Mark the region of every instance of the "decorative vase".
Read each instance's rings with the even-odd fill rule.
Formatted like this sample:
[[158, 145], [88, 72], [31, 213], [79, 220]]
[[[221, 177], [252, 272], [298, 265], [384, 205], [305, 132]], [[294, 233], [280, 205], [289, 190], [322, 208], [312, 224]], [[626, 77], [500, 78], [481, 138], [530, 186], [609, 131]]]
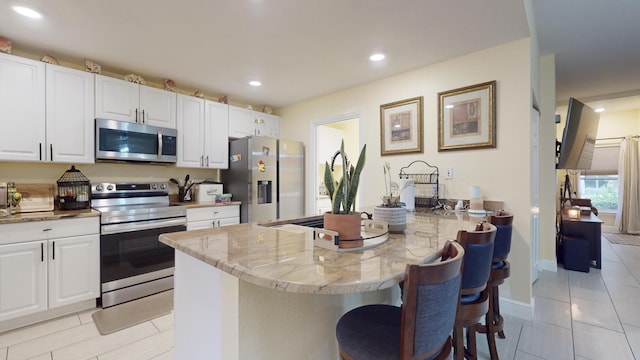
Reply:
[[388, 224], [389, 232], [392, 233], [401, 233], [405, 231], [406, 225], [406, 207], [395, 207], [375, 206], [373, 214], [373, 220], [385, 222]]
[[[324, 215], [324, 229], [338, 232], [340, 241], [339, 246], [341, 248], [354, 248], [363, 246], [363, 241], [361, 238], [361, 215], [359, 212], [355, 212], [347, 214], [333, 214], [327, 211]], [[341, 241], [343, 240], [356, 240], [354, 241]]]

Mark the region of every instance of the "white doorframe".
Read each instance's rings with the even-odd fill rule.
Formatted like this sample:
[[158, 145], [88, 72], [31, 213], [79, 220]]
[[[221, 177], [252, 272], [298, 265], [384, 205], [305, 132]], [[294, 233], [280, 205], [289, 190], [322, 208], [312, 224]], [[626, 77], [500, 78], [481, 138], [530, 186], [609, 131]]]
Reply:
[[313, 120], [310, 127], [309, 144], [307, 160], [307, 169], [311, 169], [308, 172], [306, 188], [309, 190], [305, 192], [307, 197], [306, 201], [307, 207], [306, 211], [307, 215], [315, 215], [316, 204], [319, 185], [317, 182], [317, 173], [318, 167], [316, 163], [317, 153], [316, 135], [318, 126], [347, 120], [358, 119], [358, 148], [360, 148], [360, 144], [362, 144], [363, 138], [362, 131], [363, 127], [362, 118], [362, 111], [357, 111], [349, 112], [335, 115], [330, 117]]
[[531, 281], [532, 285], [538, 279], [539, 259], [539, 237], [540, 231], [539, 227], [540, 185], [539, 176], [540, 178], [539, 150], [539, 127], [540, 113], [536, 106], [534, 97], [534, 105], [531, 109], [531, 197], [531, 223]]

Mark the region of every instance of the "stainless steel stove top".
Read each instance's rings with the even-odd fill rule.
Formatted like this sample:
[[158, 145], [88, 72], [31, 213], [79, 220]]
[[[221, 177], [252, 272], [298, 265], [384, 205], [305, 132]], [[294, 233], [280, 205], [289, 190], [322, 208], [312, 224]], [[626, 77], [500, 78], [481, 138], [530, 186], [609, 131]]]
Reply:
[[95, 183], [91, 185], [92, 191], [91, 207], [101, 213], [101, 224], [115, 224], [186, 217], [186, 206], [171, 206], [168, 193], [169, 185], [163, 182], [139, 183]]

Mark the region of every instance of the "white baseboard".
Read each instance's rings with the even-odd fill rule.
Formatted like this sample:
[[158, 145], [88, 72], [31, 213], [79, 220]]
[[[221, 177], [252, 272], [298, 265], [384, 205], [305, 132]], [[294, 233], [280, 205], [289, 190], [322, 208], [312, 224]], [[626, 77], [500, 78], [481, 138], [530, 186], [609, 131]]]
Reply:
[[96, 299], [83, 300], [84, 301], [56, 308], [47, 310], [17, 318], [7, 320], [0, 322], [0, 333], [22, 327], [49, 320], [82, 311], [89, 309], [96, 308]]
[[542, 271], [543, 270], [554, 272], [557, 272], [557, 261], [549, 260], [540, 260], [538, 263], [538, 270]]
[[535, 303], [534, 297], [532, 297], [529, 304], [516, 301], [500, 297], [500, 310], [501, 314], [505, 315], [505, 314], [519, 318], [525, 320], [530, 320], [533, 318], [533, 314]]

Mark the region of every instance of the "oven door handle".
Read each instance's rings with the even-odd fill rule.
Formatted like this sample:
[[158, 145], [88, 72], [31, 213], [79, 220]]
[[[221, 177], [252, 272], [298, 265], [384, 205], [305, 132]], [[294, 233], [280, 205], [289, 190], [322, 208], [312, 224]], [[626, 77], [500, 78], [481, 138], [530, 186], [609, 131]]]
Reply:
[[153, 220], [149, 220], [127, 223], [101, 225], [101, 234], [111, 234], [128, 232], [141, 230], [156, 229], [164, 227], [177, 226], [181, 225], [185, 225], [187, 221], [185, 217], [181, 218]]

